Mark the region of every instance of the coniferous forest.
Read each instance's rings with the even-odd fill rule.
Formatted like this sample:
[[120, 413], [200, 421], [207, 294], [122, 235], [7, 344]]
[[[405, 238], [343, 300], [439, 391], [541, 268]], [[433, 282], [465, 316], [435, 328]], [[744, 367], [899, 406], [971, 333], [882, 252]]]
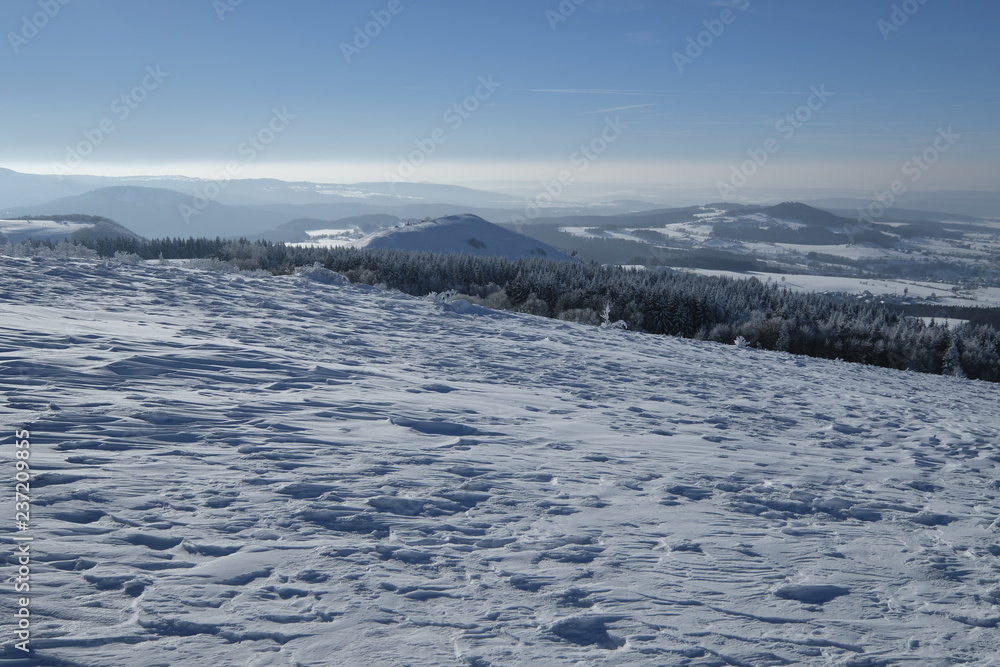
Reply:
[[669, 335], [899, 369], [1000, 382], [1000, 332], [991, 326], [966, 324], [948, 327], [905, 316], [883, 304], [846, 297], [799, 293], [752, 278], [743, 280], [704, 276], [665, 269], [647, 271], [542, 259], [510, 259], [363, 249], [298, 248], [262, 241], [181, 238], [149, 240], [103, 238], [80, 241], [103, 257], [127, 254], [146, 259], [215, 259], [245, 270], [263, 270], [276, 274], [290, 274], [298, 267], [318, 265], [345, 275], [350, 281], [394, 289], [417, 296], [446, 292], [484, 306], [595, 325], [615, 325], [638, 332]]

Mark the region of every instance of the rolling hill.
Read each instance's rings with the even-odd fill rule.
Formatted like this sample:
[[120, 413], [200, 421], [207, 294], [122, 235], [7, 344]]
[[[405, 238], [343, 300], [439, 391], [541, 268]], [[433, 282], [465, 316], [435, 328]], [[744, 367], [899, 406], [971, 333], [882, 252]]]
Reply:
[[474, 215], [459, 215], [382, 230], [361, 242], [362, 247], [450, 253], [456, 253], [513, 258], [536, 256], [559, 260], [572, 260], [572, 258], [553, 247], [524, 235], [512, 232]]

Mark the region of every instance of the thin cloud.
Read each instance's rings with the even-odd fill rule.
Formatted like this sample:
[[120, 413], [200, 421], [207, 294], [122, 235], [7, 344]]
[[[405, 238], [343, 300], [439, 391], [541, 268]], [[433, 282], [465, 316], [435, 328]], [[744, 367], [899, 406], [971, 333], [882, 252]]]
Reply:
[[559, 94], [625, 95], [666, 97], [670, 96], [679, 97], [690, 97], [702, 95], [775, 95], [802, 96], [805, 91], [741, 90], [701, 90], [679, 91], [656, 91], [626, 90], [596, 88], [592, 89], [523, 89], [524, 92]]
[[657, 106], [657, 103], [649, 103], [645, 104], [633, 105], [597, 110], [586, 113], [599, 114], [610, 113], [628, 110]]
[[665, 92], [604, 89], [528, 89], [527, 92], [561, 94], [584, 94], [607, 95], [626, 95], [649, 96], [666, 96], [670, 94]]

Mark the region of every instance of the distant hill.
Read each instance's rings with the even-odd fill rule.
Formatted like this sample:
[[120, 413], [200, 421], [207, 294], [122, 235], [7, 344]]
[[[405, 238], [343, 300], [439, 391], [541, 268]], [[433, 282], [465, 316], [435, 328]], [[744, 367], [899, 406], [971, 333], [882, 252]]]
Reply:
[[313, 218], [303, 218], [292, 221], [258, 235], [258, 239], [279, 243], [296, 243], [309, 241], [315, 236], [308, 233], [326, 230], [357, 230], [362, 233], [369, 234], [384, 228], [394, 226], [401, 222], [400, 218], [392, 215], [382, 214], [371, 214], [345, 218], [336, 220], [325, 220]]
[[[933, 211], [933, 216], [938, 216], [945, 220], [956, 220], [956, 215], [963, 216], [1000, 220], [1000, 192], [980, 191], [913, 191], [900, 195], [884, 217], [890, 220], [908, 210]], [[810, 204], [825, 208], [847, 209], [853, 211], [856, 218], [858, 209], [867, 209], [872, 203], [872, 199], [837, 197], [828, 197], [810, 200]], [[927, 218], [935, 221], [938, 217]]]
[[47, 202], [54, 199], [82, 194], [99, 186], [94, 184], [92, 179], [84, 177], [26, 174], [0, 167], [0, 208], [31, 206]]
[[383, 230], [368, 237], [358, 244], [363, 247], [448, 253], [464, 253], [483, 256], [495, 256], [511, 258], [538, 257], [567, 261], [576, 261], [552, 246], [524, 235], [502, 228], [475, 215], [467, 214], [440, 218], [436, 220]]
[[856, 224], [855, 220], [838, 216], [832, 213], [799, 202], [785, 202], [780, 204], [759, 209], [758, 212], [776, 219], [799, 222], [810, 227], [845, 228]]
[[18, 243], [28, 240], [35, 240], [56, 242], [65, 241], [77, 242], [99, 238], [126, 238], [141, 239], [139, 235], [112, 220], [96, 216], [71, 214], [69, 215], [50, 215], [12, 220], [0, 220], [0, 242]]

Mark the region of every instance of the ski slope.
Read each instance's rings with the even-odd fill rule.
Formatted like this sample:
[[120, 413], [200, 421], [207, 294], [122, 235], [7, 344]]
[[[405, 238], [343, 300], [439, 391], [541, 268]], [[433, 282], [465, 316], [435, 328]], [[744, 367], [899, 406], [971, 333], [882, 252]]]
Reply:
[[[0, 595], [4, 665], [201, 666], [821, 665], [995, 665], [1000, 651], [998, 386], [584, 326], [349, 286], [321, 269], [284, 277], [210, 272], [169, 265], [0, 257], [0, 372], [8, 515], [1, 523], [8, 587], [16, 572], [14, 536], [31, 536], [31, 657], [12, 647], [16, 594]], [[17, 532], [13, 513], [15, 428], [31, 430], [31, 530]]]

